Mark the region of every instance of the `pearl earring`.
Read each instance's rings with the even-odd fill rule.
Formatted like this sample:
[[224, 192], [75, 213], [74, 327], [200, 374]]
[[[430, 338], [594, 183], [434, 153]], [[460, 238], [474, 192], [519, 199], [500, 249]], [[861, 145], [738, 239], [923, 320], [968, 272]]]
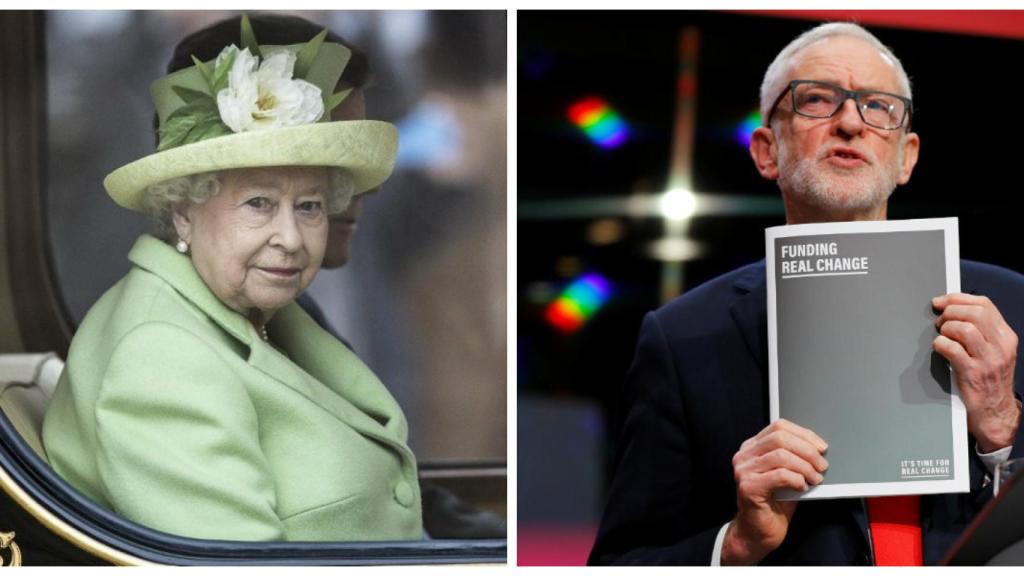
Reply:
[[189, 248], [188, 244], [184, 240], [180, 239], [176, 243], [175, 247], [178, 252], [182, 254], [186, 254], [188, 252]]

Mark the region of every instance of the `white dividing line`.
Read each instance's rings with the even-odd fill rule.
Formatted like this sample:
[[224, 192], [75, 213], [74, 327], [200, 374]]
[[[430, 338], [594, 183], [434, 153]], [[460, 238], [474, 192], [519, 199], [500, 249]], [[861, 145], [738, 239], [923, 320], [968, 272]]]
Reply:
[[820, 273], [798, 274], [783, 275], [781, 279], [797, 278], [806, 277], [829, 276], [865, 275], [868, 274], [868, 271], [856, 271], [852, 272], [834, 272]]

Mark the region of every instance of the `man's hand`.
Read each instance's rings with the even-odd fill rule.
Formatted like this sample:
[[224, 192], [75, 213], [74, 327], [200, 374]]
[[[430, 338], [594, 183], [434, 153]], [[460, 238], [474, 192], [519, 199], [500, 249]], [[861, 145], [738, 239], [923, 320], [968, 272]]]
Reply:
[[991, 301], [987, 297], [956, 293], [933, 298], [932, 305], [940, 314], [936, 322], [940, 334], [933, 342], [933, 348], [949, 361], [956, 375], [960, 394], [967, 411], [968, 430], [976, 438], [980, 452], [988, 453], [1013, 444], [1018, 425], [1019, 409], [1014, 397], [1013, 388], [1018, 338]]
[[828, 464], [823, 455], [828, 445], [814, 432], [780, 418], [743, 443], [733, 458], [734, 475], [737, 488], [738, 513], [727, 530], [723, 541], [721, 561], [723, 565], [754, 565], [783, 542], [796, 506], [797, 501], [777, 501], [773, 495], [776, 490], [789, 488], [802, 492], [824, 480], [821, 472], [827, 469]]

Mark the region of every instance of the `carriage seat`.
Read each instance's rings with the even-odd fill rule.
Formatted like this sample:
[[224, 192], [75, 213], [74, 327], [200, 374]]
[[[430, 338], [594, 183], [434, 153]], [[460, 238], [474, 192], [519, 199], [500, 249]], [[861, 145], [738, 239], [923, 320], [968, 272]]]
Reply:
[[47, 407], [51, 399], [64, 365], [55, 352], [30, 354], [0, 354], [0, 407], [22, 437], [42, 459], [47, 460], [42, 442], [42, 426]]

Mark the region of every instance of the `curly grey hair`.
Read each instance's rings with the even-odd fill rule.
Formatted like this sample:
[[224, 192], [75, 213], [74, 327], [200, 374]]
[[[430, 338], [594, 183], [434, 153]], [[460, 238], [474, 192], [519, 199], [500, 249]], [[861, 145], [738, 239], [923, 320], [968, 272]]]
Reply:
[[[153, 223], [153, 235], [170, 244], [176, 243], [178, 237], [172, 215], [175, 208], [183, 204], [202, 204], [220, 192], [220, 172], [208, 172], [170, 179], [148, 187], [145, 194], [145, 211]], [[328, 167], [329, 186], [325, 199], [325, 208], [328, 216], [342, 212], [348, 207], [354, 192], [354, 180], [350, 172], [342, 168]]]
[[834, 22], [819, 25], [805, 32], [787, 45], [776, 57], [767, 69], [760, 90], [760, 105], [761, 117], [766, 120], [771, 106], [787, 84], [787, 75], [792, 61], [796, 54], [817, 42], [831, 37], [842, 36], [857, 38], [865, 41], [877, 48], [884, 58], [889, 59], [897, 72], [900, 90], [904, 96], [912, 99], [911, 84], [908, 76], [899, 60], [888, 47], [883, 44], [871, 33], [857, 24], [846, 22]]

